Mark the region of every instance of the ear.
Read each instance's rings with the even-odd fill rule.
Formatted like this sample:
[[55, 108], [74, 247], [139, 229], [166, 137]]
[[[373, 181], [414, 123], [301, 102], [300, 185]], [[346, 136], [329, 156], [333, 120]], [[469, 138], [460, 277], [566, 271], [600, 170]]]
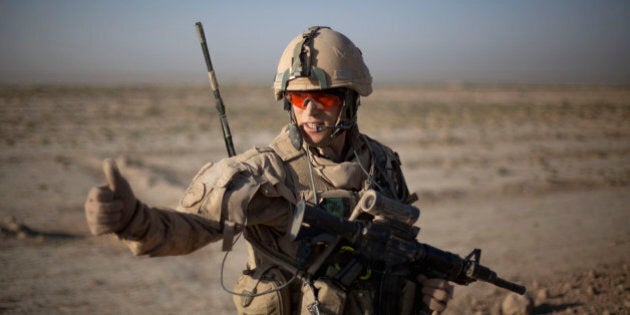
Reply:
[[284, 106], [284, 110], [286, 111], [290, 111], [292, 106], [288, 99], [283, 94]]
[[353, 123], [356, 123], [357, 115], [357, 111], [360, 104], [359, 97], [358, 93], [351, 89], [346, 88], [344, 95], [344, 103], [345, 111], [344, 115], [346, 119]]

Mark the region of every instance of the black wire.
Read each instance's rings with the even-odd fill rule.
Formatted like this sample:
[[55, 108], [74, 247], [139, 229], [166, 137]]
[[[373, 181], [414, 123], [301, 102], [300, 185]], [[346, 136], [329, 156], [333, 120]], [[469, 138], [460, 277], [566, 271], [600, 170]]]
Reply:
[[[285, 288], [294, 281], [297, 277], [297, 272], [285, 283], [275, 289], [271, 289], [260, 293], [240, 293], [227, 289], [224, 283], [224, 272], [225, 262], [227, 258], [230, 251], [226, 251], [221, 264], [220, 281], [223, 290], [233, 295], [239, 296], [252, 297], [256, 297], [260, 296], [279, 291]], [[235, 240], [232, 245], [234, 246], [242, 234], [242, 232], [237, 235]], [[276, 267], [277, 266], [273, 266], [268, 269]]]

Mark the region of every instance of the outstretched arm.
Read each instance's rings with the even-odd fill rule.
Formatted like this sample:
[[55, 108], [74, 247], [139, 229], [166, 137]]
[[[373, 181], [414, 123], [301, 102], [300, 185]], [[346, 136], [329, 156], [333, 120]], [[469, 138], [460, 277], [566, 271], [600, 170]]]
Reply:
[[195, 214], [178, 212], [167, 209], [160, 209], [149, 207], [136, 198], [128, 182], [120, 172], [115, 162], [107, 158], [103, 163], [103, 170], [108, 185], [93, 188], [89, 193], [85, 205], [86, 218], [91, 233], [97, 235], [116, 233], [130, 248], [134, 254], [157, 256], [187, 254], [219, 238], [218, 234], [219, 226], [203, 217]]

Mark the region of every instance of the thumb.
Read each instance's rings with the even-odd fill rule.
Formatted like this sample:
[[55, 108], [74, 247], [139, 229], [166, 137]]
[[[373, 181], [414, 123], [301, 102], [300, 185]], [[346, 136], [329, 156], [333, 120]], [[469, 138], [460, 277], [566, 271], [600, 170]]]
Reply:
[[116, 163], [112, 158], [108, 158], [103, 161], [103, 171], [105, 175], [107, 184], [109, 188], [114, 194], [114, 196], [118, 198], [125, 199], [131, 195], [132, 195], [131, 188], [129, 184], [126, 179], [122, 176]]

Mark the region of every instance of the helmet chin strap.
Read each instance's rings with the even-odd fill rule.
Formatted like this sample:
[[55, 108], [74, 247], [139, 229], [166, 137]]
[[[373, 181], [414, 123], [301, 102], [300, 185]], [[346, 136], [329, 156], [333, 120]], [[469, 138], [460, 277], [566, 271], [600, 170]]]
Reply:
[[301, 150], [303, 142], [303, 138], [295, 117], [295, 114], [292, 106], [289, 101], [285, 98], [284, 103], [284, 107], [287, 111], [289, 115], [289, 125], [288, 129], [291, 143], [296, 150]]
[[[329, 138], [330, 138], [329, 144], [338, 136], [345, 131], [352, 129], [356, 124], [356, 115], [359, 104], [358, 98], [355, 92], [349, 89], [345, 89], [342, 108], [339, 114], [338, 120], [334, 126], [330, 127], [325, 126], [325, 128], [333, 129], [333, 131]], [[319, 126], [318, 129], [319, 132]]]

